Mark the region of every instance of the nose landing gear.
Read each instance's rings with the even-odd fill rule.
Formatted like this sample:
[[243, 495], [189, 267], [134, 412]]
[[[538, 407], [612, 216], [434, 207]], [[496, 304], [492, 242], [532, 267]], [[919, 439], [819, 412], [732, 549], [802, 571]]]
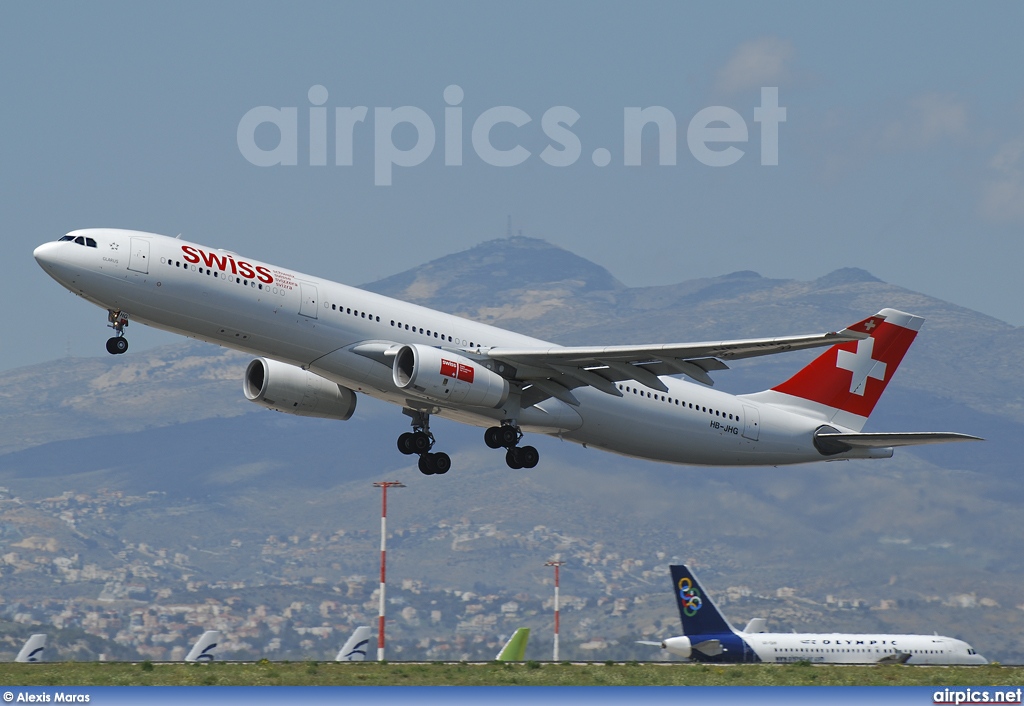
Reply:
[[397, 442], [398, 450], [405, 455], [419, 454], [418, 469], [425, 475], [441, 475], [447, 473], [451, 466], [451, 460], [448, 454], [442, 452], [434, 453], [430, 451], [435, 442], [433, 435], [429, 432], [429, 414], [420, 411], [405, 409], [404, 413], [412, 418], [413, 432], [407, 432], [400, 435]]
[[124, 336], [124, 328], [128, 326], [129, 322], [129, 318], [127, 313], [119, 310], [108, 310], [108, 327], [113, 329], [116, 335], [108, 339], [106, 343], [106, 350], [111, 354], [124, 354], [128, 349], [128, 341]]
[[485, 430], [484, 436], [485, 444], [492, 449], [506, 448], [506, 463], [511, 469], [533, 468], [539, 463], [539, 453], [534, 446], [519, 447], [518, 443], [524, 437], [518, 426], [510, 423], [506, 423], [501, 426], [491, 427]]

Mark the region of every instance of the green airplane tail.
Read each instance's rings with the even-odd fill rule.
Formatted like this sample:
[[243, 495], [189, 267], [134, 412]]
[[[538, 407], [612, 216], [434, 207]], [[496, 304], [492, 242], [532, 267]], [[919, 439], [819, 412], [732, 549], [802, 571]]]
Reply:
[[513, 634], [495, 658], [499, 661], [523, 661], [525, 657], [525, 652], [530, 632], [530, 628], [519, 628]]

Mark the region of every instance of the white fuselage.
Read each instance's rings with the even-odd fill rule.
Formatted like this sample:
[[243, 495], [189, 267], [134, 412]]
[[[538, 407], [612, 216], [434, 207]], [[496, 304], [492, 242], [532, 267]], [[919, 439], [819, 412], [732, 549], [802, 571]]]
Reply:
[[961, 640], [937, 635], [859, 634], [744, 633], [740, 635], [763, 662], [787, 662], [808, 661], [814, 663], [876, 663], [883, 659], [909, 654], [908, 664], [929, 664], [938, 665], [961, 664], [984, 664], [988, 661], [973, 650], [969, 644]]
[[355, 345], [373, 342], [438, 346], [470, 356], [484, 354], [490, 348], [550, 347], [554, 344], [370, 292], [182, 240], [148, 233], [111, 229], [94, 229], [71, 234], [88, 235], [96, 244], [94, 248], [67, 241], [42, 244], [34, 255], [47, 272], [65, 287], [104, 309], [126, 311], [134, 321], [307, 369], [345, 387], [396, 404], [484, 427], [512, 418], [525, 430], [544, 433], [625, 455], [667, 462], [706, 465], [777, 465], [825, 460], [812, 444], [813, 431], [827, 420], [746, 397], [732, 395], [674, 377], [661, 378], [669, 390], [663, 393], [631, 380], [615, 384], [624, 394], [618, 398], [591, 387], [573, 389], [578, 407], [553, 398], [522, 410], [512, 402], [496, 409], [443, 404], [415, 398], [395, 385], [390, 366], [349, 349]]

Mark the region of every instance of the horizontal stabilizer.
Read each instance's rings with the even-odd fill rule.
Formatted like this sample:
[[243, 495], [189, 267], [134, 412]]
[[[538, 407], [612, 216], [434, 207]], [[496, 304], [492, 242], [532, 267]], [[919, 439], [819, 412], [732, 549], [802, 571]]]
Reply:
[[767, 619], [763, 618], [752, 618], [742, 632], [749, 634], [762, 633], [767, 631], [766, 627], [767, 625]]
[[827, 448], [833, 453], [837, 453], [855, 448], [884, 448], [910, 446], [963, 441], [982, 441], [980, 437], [954, 432], [915, 432], [893, 433], [843, 433], [822, 431], [815, 434], [815, 441], [819, 448]]

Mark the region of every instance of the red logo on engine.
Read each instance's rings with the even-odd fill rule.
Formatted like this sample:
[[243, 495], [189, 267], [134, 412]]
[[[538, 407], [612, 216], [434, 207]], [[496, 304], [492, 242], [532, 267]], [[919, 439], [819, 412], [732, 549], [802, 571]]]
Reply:
[[472, 384], [474, 381], [475, 371], [472, 366], [441, 358], [440, 373], [445, 376], [453, 378]]

